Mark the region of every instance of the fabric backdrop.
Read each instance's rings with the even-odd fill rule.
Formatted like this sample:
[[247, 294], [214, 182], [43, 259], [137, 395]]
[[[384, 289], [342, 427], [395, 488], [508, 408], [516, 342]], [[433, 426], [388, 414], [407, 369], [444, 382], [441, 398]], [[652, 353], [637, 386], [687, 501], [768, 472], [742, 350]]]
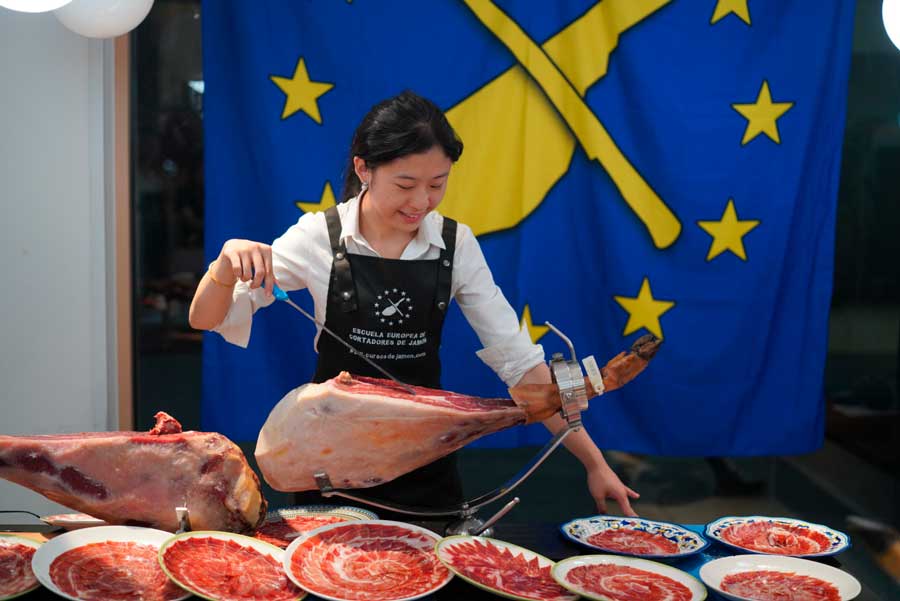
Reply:
[[[569, 0], [552, 2], [465, 0], [212, 1], [202, 4], [205, 99], [206, 254], [211, 261], [229, 237], [271, 242], [305, 212], [328, 208], [339, 194], [352, 132], [372, 104], [409, 88], [443, 107], [466, 145], [439, 211], [472, 226], [501, 289], [548, 355], [565, 347], [543, 324], [549, 320], [571, 338], [580, 356], [594, 355], [601, 364], [649, 331], [665, 341], [649, 369], [625, 389], [593, 400], [584, 422], [601, 447], [670, 455], [788, 454], [812, 451], [823, 437], [823, 377], [833, 265], [833, 239], [853, 21], [853, 1], [785, 0]], [[214, 333], [204, 339], [202, 425], [237, 440], [254, 440], [269, 411], [287, 391], [309, 380], [314, 370], [313, 325], [281, 302], [256, 314], [249, 349], [231, 346]], [[445, 389], [485, 396], [506, 395], [505, 386], [475, 355], [478, 339], [456, 307], [447, 320], [442, 351]], [[475, 444], [509, 446], [542, 443], [549, 435], [540, 425], [500, 433]], [[297, 290], [294, 300], [310, 308], [309, 294]]]

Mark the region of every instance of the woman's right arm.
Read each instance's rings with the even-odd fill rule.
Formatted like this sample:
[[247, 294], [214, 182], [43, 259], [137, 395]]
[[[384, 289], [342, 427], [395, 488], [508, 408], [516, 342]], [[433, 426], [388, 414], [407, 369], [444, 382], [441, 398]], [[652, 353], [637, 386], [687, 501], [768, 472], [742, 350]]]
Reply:
[[233, 303], [233, 289], [238, 280], [250, 283], [250, 289], [264, 287], [266, 294], [271, 297], [273, 288], [276, 283], [273, 271], [271, 246], [250, 240], [232, 239], [224, 244], [220, 253], [200, 282], [193, 298], [189, 313], [189, 323], [194, 329], [211, 330], [223, 321]]

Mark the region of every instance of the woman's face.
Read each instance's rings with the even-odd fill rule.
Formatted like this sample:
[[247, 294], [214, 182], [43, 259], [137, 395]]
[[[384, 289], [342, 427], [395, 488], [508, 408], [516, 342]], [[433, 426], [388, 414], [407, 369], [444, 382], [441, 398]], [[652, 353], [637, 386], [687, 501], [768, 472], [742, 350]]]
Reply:
[[362, 159], [355, 157], [354, 164], [357, 174], [363, 182], [369, 182], [369, 191], [366, 195], [375, 216], [383, 225], [406, 232], [415, 232], [425, 216], [439, 205], [444, 195], [452, 162], [438, 145], [425, 152], [402, 157], [369, 170]]

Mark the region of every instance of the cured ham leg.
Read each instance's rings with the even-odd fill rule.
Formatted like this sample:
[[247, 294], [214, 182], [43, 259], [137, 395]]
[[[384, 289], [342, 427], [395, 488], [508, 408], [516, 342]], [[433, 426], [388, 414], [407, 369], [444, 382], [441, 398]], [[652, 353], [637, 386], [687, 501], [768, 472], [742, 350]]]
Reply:
[[[511, 399], [487, 399], [416, 386], [414, 396], [390, 380], [352, 376], [345, 372], [321, 384], [307, 384], [291, 391], [272, 410], [259, 435], [255, 455], [266, 482], [280, 491], [317, 490], [314, 474], [325, 471], [336, 488], [364, 488], [387, 482], [448, 454], [483, 436], [512, 426], [543, 420], [560, 410], [561, 402], [557, 386], [550, 384], [515, 387], [510, 389]], [[631, 351], [617, 356], [601, 370], [607, 390], [617, 389], [632, 379], [645, 368], [660, 344], [658, 339], [648, 335], [636, 342]], [[589, 381], [585, 382], [591, 397], [595, 395]]]
[[170, 416], [162, 412], [156, 414], [157, 424], [150, 432], [106, 432], [32, 436], [0, 436], [0, 477], [29, 488], [60, 504], [115, 524], [143, 525], [173, 532], [178, 528], [175, 507], [185, 506], [189, 509], [192, 527], [197, 530], [251, 531], [264, 519], [266, 508], [259, 481], [240, 449], [222, 434], [190, 431], [182, 433], [180, 424]]

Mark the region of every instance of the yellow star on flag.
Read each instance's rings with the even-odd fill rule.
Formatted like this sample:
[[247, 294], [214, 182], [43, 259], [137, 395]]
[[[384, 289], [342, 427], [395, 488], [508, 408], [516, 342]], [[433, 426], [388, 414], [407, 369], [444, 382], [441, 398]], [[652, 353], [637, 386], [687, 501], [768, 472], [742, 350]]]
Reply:
[[306, 213], [326, 210], [336, 204], [336, 199], [329, 181], [326, 181], [319, 203], [296, 201], [295, 205]]
[[748, 0], [718, 0], [711, 19], [710, 24], [715, 24], [726, 16], [733, 13], [743, 20], [747, 25], [751, 25], [750, 16], [748, 6]]
[[274, 75], [269, 78], [286, 94], [286, 98], [281, 118], [283, 120], [301, 110], [311, 117], [317, 124], [323, 124], [317, 102], [318, 98], [335, 86], [331, 83], [315, 82], [310, 80], [304, 60], [302, 56], [298, 61], [293, 78], [288, 78]]
[[549, 331], [549, 327], [541, 325], [535, 325], [533, 324], [529, 305], [526, 304], [524, 308], [521, 323], [521, 328], [526, 328], [531, 338], [533, 343], [537, 343], [538, 340]]
[[747, 258], [742, 240], [743, 236], [759, 225], [760, 221], [756, 220], [738, 220], [733, 199], [729, 199], [720, 221], [698, 221], [697, 225], [713, 237], [713, 239], [706, 260], [709, 261], [728, 250], [746, 262]]
[[780, 144], [780, 140], [776, 120], [786, 113], [795, 103], [787, 102], [773, 103], [767, 81], [764, 80], [755, 103], [747, 104], [731, 104], [735, 110], [749, 121], [743, 137], [742, 145], [745, 145], [761, 133], [765, 134], [776, 143]]
[[634, 298], [619, 296], [613, 298], [630, 314], [622, 336], [626, 336], [644, 327], [662, 340], [663, 336], [659, 320], [660, 316], [674, 306], [674, 302], [654, 299], [648, 279], [645, 276], [637, 297]]

